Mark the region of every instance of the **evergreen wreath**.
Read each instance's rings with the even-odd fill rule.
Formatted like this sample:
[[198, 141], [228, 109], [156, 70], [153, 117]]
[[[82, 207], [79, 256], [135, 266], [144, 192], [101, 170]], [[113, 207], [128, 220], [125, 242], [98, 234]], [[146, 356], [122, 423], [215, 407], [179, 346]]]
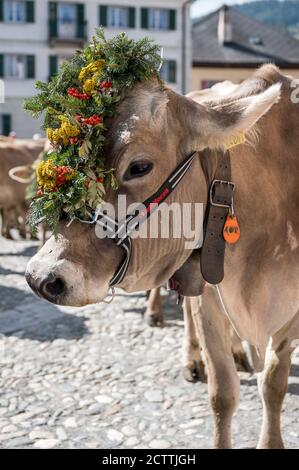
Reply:
[[88, 219], [91, 213], [103, 200], [107, 188], [117, 189], [117, 182], [112, 168], [104, 168], [104, 148], [107, 129], [104, 119], [115, 116], [118, 104], [124, 91], [135, 84], [155, 77], [159, 79], [160, 60], [159, 47], [147, 38], [136, 41], [129, 39], [124, 32], [107, 41], [102, 29], [98, 29], [92, 41], [83, 51], [78, 51], [72, 59], [64, 62], [57, 75], [53, 77], [49, 83], [36, 82], [36, 88], [41, 92], [32, 98], [25, 100], [24, 107], [34, 118], [44, 113], [44, 128], [51, 143], [52, 148], [36, 166], [36, 178], [31, 189], [33, 195], [28, 218], [30, 226], [34, 229], [42, 222], [46, 222], [54, 233], [61, 218], [66, 216], [71, 220], [77, 217]]

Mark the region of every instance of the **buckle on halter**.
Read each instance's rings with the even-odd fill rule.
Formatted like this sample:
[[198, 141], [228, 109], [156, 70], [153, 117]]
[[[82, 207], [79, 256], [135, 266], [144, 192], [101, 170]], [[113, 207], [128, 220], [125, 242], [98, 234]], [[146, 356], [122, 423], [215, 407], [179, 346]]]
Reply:
[[216, 179], [212, 181], [212, 183], [210, 189], [209, 197], [209, 201], [212, 206], [218, 207], [231, 209], [233, 205], [233, 199], [231, 196], [231, 201], [227, 203], [222, 203], [216, 202], [214, 201], [215, 193], [215, 186], [218, 184], [223, 184], [231, 187], [233, 192], [235, 188], [235, 184], [231, 181], [219, 180]]

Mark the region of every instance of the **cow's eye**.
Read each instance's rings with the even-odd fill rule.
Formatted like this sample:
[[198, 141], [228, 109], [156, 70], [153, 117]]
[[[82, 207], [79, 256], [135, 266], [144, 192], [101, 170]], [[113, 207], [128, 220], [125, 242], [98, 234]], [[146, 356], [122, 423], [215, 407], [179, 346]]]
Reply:
[[150, 161], [148, 161], [142, 160], [144, 161], [140, 161], [132, 162], [126, 172], [123, 178], [127, 181], [136, 178], [142, 177], [149, 173], [152, 169], [153, 165]]

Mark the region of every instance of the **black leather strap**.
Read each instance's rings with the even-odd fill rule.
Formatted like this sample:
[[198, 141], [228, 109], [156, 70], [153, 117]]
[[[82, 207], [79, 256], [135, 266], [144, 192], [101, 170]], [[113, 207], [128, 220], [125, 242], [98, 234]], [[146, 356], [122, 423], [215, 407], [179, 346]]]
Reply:
[[230, 181], [231, 175], [230, 155], [228, 150], [219, 154], [219, 160], [214, 179], [210, 184], [204, 232], [204, 241], [201, 250], [201, 270], [203, 278], [210, 284], [218, 284], [223, 280], [224, 274], [224, 265], [225, 247], [226, 243], [223, 237], [223, 229], [229, 211], [233, 204], [233, 198], [234, 184]]

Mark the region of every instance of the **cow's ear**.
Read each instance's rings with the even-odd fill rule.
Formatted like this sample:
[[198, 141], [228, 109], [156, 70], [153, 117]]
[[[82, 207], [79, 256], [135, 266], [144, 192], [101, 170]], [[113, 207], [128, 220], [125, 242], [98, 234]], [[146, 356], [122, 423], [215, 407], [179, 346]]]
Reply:
[[184, 98], [184, 112], [182, 114], [185, 120], [185, 127], [187, 121], [189, 146], [194, 150], [201, 150], [205, 148], [217, 148], [222, 146], [231, 141], [241, 133], [245, 133], [251, 129], [263, 115], [265, 115], [274, 104], [279, 101], [280, 96], [281, 84], [277, 83], [261, 93], [255, 95], [235, 98], [227, 96], [227, 97], [199, 104], [187, 98]]

